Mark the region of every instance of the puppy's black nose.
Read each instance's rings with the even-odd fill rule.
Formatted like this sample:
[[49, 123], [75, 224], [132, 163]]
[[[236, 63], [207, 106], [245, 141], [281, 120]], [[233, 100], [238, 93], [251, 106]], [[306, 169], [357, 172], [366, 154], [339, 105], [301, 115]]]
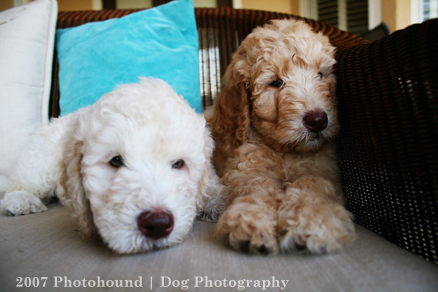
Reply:
[[306, 114], [303, 119], [304, 124], [307, 129], [314, 133], [317, 133], [322, 131], [326, 128], [328, 123], [328, 119], [327, 115], [324, 111], [320, 110], [316, 110], [306, 113]]
[[160, 211], [153, 212], [149, 211], [145, 211], [139, 215], [137, 219], [139, 229], [142, 233], [146, 237], [154, 239], [158, 239], [166, 237], [172, 232], [174, 225], [174, 220], [173, 216], [170, 212]]

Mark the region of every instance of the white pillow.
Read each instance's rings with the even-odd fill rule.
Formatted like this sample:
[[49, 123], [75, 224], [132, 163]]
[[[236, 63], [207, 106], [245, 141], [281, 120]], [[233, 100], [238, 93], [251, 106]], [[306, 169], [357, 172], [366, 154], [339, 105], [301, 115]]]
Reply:
[[7, 10], [0, 13], [0, 155], [1, 159], [0, 166], [0, 176], [9, 176], [13, 171], [20, 152], [28, 140], [29, 133], [42, 124], [48, 123], [48, 107], [50, 91], [55, 32], [57, 16], [57, 2], [53, 0], [36, 0], [25, 5]]

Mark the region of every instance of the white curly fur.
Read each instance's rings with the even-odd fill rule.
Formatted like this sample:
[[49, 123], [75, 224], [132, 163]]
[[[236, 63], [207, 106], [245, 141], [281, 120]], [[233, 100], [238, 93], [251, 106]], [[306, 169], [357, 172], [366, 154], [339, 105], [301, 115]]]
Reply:
[[[204, 118], [196, 113], [167, 83], [158, 79], [141, 78], [139, 84], [123, 85], [103, 97], [95, 104], [53, 121], [36, 133], [22, 155], [15, 174], [9, 180], [8, 191], [1, 203], [4, 211], [13, 215], [27, 214], [47, 210], [42, 201], [48, 201], [56, 194], [60, 200], [75, 216], [84, 236], [88, 238], [98, 234], [110, 248], [119, 253], [134, 253], [173, 245], [183, 241], [190, 230], [196, 214], [215, 221], [225, 207], [220, 195], [222, 187], [211, 164], [211, 160], [214, 144]], [[138, 228], [138, 217], [143, 212], [156, 210], [171, 213], [174, 219], [173, 229], [167, 237], [157, 239], [148, 238]], [[121, 167], [115, 167], [109, 163], [114, 156], [122, 156], [125, 164]], [[184, 165], [180, 168], [171, 167], [176, 160], [184, 160]]]

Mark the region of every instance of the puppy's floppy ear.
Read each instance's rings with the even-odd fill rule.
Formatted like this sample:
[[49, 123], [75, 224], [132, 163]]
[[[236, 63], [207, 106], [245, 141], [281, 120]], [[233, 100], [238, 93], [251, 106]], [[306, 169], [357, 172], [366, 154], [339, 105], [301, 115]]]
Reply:
[[76, 219], [83, 234], [84, 238], [93, 238], [97, 233], [96, 227], [95, 227], [89, 202], [85, 195], [85, 191], [82, 184], [81, 164], [83, 156], [83, 137], [80, 132], [80, 127], [81, 119], [79, 114], [78, 117], [73, 123], [72, 127], [67, 131], [63, 145], [64, 145], [63, 156], [60, 167], [61, 170], [59, 184], [57, 193], [63, 205], [66, 206]]
[[204, 135], [204, 148], [203, 150], [205, 158], [204, 168], [202, 177], [199, 183], [198, 192], [196, 200], [197, 208], [197, 213], [200, 218], [209, 221], [217, 221], [217, 220], [223, 212], [225, 208], [225, 199], [222, 193], [223, 186], [220, 182], [212, 164], [211, 160], [214, 147], [214, 142], [211, 136], [210, 130], [205, 126]]
[[234, 56], [231, 63], [228, 67], [222, 80], [221, 91], [215, 102], [214, 125], [217, 132], [223, 133], [230, 144], [234, 147], [238, 147], [244, 142], [247, 137], [250, 124], [250, 105], [249, 101], [250, 87], [250, 66], [247, 62], [245, 49], [241, 48]]

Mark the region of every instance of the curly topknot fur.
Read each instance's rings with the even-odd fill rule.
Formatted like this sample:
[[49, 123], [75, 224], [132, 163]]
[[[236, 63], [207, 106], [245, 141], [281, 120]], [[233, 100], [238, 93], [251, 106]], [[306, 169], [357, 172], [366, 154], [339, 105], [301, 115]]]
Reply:
[[335, 78], [333, 71], [335, 49], [321, 33], [314, 33], [308, 25], [301, 21], [291, 20], [274, 20], [265, 26], [255, 29], [242, 43], [225, 73], [221, 92], [212, 108], [208, 109], [206, 115], [211, 126], [216, 144], [213, 161], [225, 187], [224, 191], [229, 205], [217, 225], [218, 232], [226, 235], [231, 245], [236, 249], [257, 253], [270, 254], [306, 249], [313, 253], [321, 253], [335, 250], [354, 240], [354, 227], [350, 214], [343, 206], [343, 198], [336, 158], [334, 139], [339, 130], [335, 94]]

